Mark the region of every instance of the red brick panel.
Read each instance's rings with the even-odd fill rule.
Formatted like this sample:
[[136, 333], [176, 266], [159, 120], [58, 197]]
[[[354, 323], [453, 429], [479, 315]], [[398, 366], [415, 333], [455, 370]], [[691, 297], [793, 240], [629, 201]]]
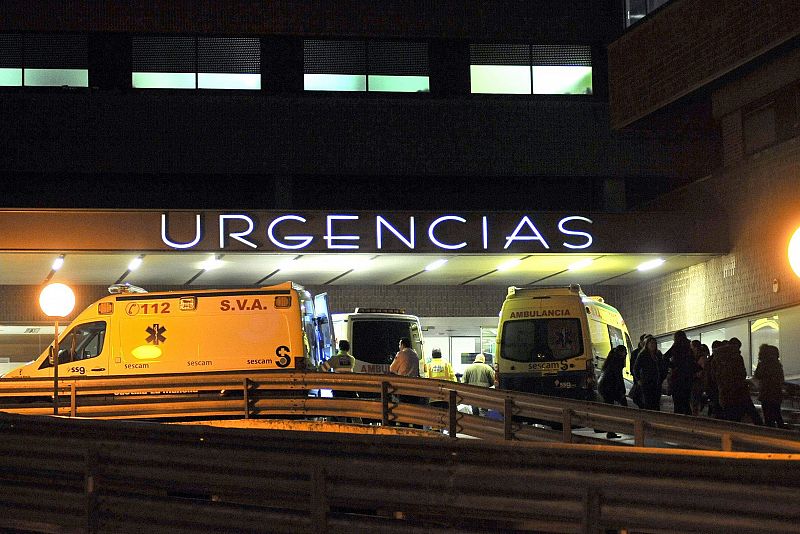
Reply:
[[800, 4], [795, 0], [754, 1], [750, 0], [674, 0], [662, 10], [647, 18], [610, 45], [608, 50], [610, 99], [612, 127], [622, 128], [707, 84], [756, 58], [800, 33]]

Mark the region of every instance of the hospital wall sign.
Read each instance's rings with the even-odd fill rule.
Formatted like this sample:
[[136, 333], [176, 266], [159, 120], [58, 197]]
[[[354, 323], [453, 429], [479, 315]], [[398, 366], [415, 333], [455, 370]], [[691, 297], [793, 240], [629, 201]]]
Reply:
[[517, 253], [591, 251], [595, 241], [593, 229], [594, 221], [590, 216], [580, 214], [490, 213], [432, 213], [296, 212], [276, 213], [272, 212], [180, 213], [161, 212], [160, 236], [164, 245], [174, 250], [336, 252], [502, 252]]
[[646, 213], [564, 212], [487, 212], [267, 210], [246, 211], [188, 210], [0, 209], [0, 251], [67, 253], [73, 251], [127, 252], [306, 253], [561, 254], [565, 253], [616, 254], [647, 253], [727, 254], [730, 250], [728, 226], [724, 213], [714, 209], [699, 213], [650, 211]]

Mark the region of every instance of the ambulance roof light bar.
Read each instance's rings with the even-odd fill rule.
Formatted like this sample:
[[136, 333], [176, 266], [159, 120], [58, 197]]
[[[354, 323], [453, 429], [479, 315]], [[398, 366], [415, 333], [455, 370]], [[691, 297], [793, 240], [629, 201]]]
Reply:
[[140, 287], [132, 285], [128, 283], [120, 283], [118, 284], [114, 284], [108, 287], [108, 292], [111, 294], [141, 293], [147, 293], [147, 291]]

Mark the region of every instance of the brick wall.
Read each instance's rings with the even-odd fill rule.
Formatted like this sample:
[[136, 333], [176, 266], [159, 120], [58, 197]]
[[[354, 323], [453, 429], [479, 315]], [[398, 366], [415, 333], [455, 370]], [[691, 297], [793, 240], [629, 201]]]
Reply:
[[[507, 292], [507, 286], [436, 286], [406, 285], [397, 286], [305, 286], [313, 294], [327, 292], [332, 313], [352, 312], [356, 307], [404, 308], [407, 312], [423, 317], [497, 317]], [[0, 286], [0, 323], [41, 323], [50, 321], [41, 311], [38, 304], [39, 286]], [[64, 322], [70, 321], [82, 310], [96, 300], [108, 294], [106, 286], [75, 286], [76, 302], [75, 310]], [[603, 296], [612, 305], [616, 300], [619, 289], [615, 287], [583, 287], [586, 294]], [[146, 287], [150, 292], [173, 289], [186, 290], [186, 287]]]
[[[727, 319], [800, 304], [800, 278], [792, 272], [787, 259], [787, 246], [792, 234], [800, 225], [800, 141], [796, 138], [751, 157], [738, 166], [729, 168], [694, 186], [677, 192], [661, 200], [664, 204], [692, 206], [701, 202], [709, 209], [723, 209], [728, 217], [732, 249], [730, 254], [639, 285], [622, 287], [615, 303], [626, 319], [633, 335], [644, 332], [660, 334]], [[773, 292], [773, 280], [778, 280], [779, 292]], [[707, 199], [716, 199], [717, 208]]]
[[610, 45], [608, 50], [610, 99], [612, 110], [612, 124], [616, 129], [625, 126], [730, 72], [756, 57], [800, 34], [800, 9], [796, 0], [753, 1], [749, 0], [674, 0], [662, 10], [643, 21]]

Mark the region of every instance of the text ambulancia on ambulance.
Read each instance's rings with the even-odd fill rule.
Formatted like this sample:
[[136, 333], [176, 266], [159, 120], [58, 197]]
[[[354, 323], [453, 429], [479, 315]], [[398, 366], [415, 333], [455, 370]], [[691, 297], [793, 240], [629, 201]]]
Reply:
[[[59, 338], [59, 376], [97, 376], [261, 370], [301, 370], [314, 367], [330, 348], [321, 346], [323, 338], [317, 330], [321, 322], [314, 314], [314, 300], [301, 286], [288, 282], [254, 289], [201, 290], [148, 293], [142, 289], [124, 283], [109, 287], [110, 295], [99, 300], [82, 311]], [[52, 346], [34, 361], [6, 374], [3, 378], [24, 378], [53, 376]], [[316, 301], [322, 297], [327, 304], [327, 296], [317, 294]]]
[[[586, 400], [595, 400], [596, 375], [612, 346], [625, 345], [630, 353], [630, 338], [624, 321], [618, 311], [604, 302], [602, 297], [587, 297], [577, 284], [562, 288], [522, 288], [510, 287], [501, 311], [497, 339], [497, 357], [500, 388]], [[629, 368], [625, 376], [630, 380]]]

